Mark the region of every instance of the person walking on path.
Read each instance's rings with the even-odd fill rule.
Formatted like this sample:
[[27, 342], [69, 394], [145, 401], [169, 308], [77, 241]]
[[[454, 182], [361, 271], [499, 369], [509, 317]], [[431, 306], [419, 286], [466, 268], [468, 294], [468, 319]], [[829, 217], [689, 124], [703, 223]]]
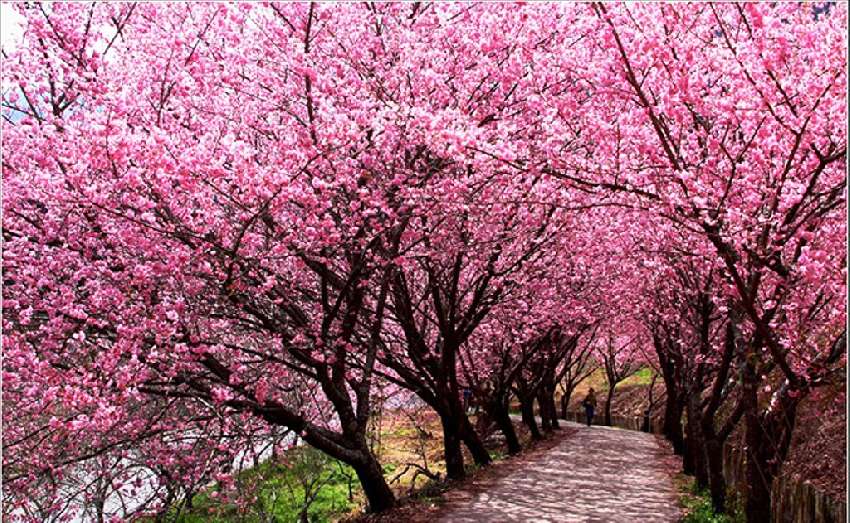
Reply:
[[591, 426], [594, 415], [594, 413], [597, 403], [594, 389], [590, 387], [588, 394], [582, 402], [583, 407], [584, 405], [587, 421], [587, 426]]

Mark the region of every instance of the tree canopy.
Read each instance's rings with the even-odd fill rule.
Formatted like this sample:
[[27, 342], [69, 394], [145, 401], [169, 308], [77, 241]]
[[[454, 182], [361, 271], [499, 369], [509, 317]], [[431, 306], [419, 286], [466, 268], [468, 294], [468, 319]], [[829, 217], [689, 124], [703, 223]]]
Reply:
[[[469, 388], [508, 432], [508, 398], [517, 394], [556, 422], [554, 386], [589, 360], [653, 366], [664, 376], [670, 412], [688, 412], [686, 431], [720, 443], [738, 422], [746, 426], [752, 461], [772, 478], [785, 458], [798, 402], [845, 366], [846, 222], [846, 4], [743, 4], [189, 3], [17, 4], [24, 25], [20, 45], [3, 50], [3, 472], [6, 515], [37, 521], [89, 510], [80, 500], [97, 500], [111, 518], [160, 513], [209, 481], [227, 482], [235, 458], [283, 431], [354, 467], [373, 511], [388, 509], [395, 501], [366, 436], [377, 391], [392, 388], [420, 398], [441, 417], [448, 476], [464, 476], [463, 445], [482, 466], [491, 459], [463, 408], [462, 389]], [[766, 493], [751, 489], [747, 514], [758, 518]], [[716, 462], [695, 456], [695, 466], [716, 473]], [[676, 443], [676, 426], [664, 429]]]

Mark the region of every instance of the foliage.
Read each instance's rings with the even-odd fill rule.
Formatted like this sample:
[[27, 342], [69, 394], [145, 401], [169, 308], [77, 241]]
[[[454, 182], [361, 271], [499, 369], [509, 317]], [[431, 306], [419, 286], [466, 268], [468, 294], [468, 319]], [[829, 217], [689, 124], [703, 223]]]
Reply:
[[220, 523], [237, 521], [252, 522], [293, 522], [298, 520], [304, 505], [305, 493], [304, 478], [315, 477], [316, 500], [311, 501], [307, 511], [310, 522], [323, 522], [335, 520], [359, 506], [362, 494], [352, 468], [341, 462], [327, 458], [318, 451], [309, 447], [301, 447], [288, 451], [285, 463], [264, 462], [240, 474], [236, 481], [260, 480], [254, 502], [247, 506], [251, 508], [246, 512], [243, 508], [213, 496], [217, 486], [199, 494], [194, 501], [192, 509], [180, 514], [176, 521], [180, 523], [198, 523], [205, 522]]
[[683, 487], [680, 498], [680, 502], [686, 513], [685, 517], [682, 519], [682, 523], [742, 523], [743, 521], [741, 512], [736, 512], [731, 515], [724, 513], [720, 514], [716, 513], [712, 504], [711, 497], [707, 491], [697, 489], [695, 481], [692, 481]]
[[630, 377], [623, 381], [623, 385], [649, 385], [652, 381], [652, 377], [654, 372], [651, 368], [647, 367], [643, 367], [637, 371]]

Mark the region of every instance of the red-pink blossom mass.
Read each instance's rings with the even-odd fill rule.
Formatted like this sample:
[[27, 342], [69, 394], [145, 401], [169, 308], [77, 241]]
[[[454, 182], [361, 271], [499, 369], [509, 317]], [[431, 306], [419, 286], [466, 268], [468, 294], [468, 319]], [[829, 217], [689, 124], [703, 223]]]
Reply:
[[[377, 398], [391, 393], [419, 399], [440, 417], [447, 476], [463, 478], [467, 460], [486, 466], [492, 459], [463, 403], [467, 389], [504, 433], [510, 453], [521, 450], [509, 416], [510, 398], [518, 398], [534, 435], [559, 423], [555, 389], [591, 368], [610, 369], [612, 378], [645, 366], [657, 370], [668, 390], [664, 433], [681, 453], [684, 438], [710, 450], [691, 458], [717, 504], [725, 494], [713, 451], [736, 426], [747, 432], [748, 460], [771, 479], [785, 459], [798, 403], [846, 367], [847, 4], [841, 3], [270, 3], [35, 3], [13, 5], [21, 19], [21, 39], [2, 54], [3, 290], [3, 518], [12, 521], [119, 521], [164, 515], [213, 482], [239, 507], [252, 503], [227, 488], [235, 474], [269, 442], [309, 445], [354, 468], [370, 511], [384, 511], [397, 503], [367, 432]], [[754, 522], [770, 511], [769, 489], [753, 484], [746, 493], [746, 513]]]

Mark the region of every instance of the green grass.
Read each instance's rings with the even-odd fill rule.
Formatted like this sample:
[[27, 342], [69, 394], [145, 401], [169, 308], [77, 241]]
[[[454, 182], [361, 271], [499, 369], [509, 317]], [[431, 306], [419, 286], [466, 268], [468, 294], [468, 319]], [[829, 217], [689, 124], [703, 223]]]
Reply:
[[330, 458], [307, 446], [293, 449], [287, 454], [288, 464], [266, 462], [239, 474], [235, 482], [248, 486], [253, 485], [256, 497], [253, 503], [240, 509], [235, 505], [212, 497], [219, 487], [214, 486], [196, 496], [191, 510], [184, 512], [174, 520], [179, 523], [219, 523], [242, 522], [246, 523], [273, 522], [285, 523], [298, 521], [305, 493], [303, 481], [315, 479], [315, 499], [308, 509], [309, 522], [327, 522], [334, 521], [358, 506], [362, 497], [359, 483], [352, 468]]
[[[605, 372], [601, 367], [594, 371], [584, 380], [579, 384], [574, 393], [574, 398], [582, 397], [586, 394], [589, 387], [594, 388], [598, 394], [605, 394], [609, 388]], [[622, 387], [647, 386], [651, 384], [654, 371], [649, 367], [641, 367], [641, 368], [616, 385], [619, 391]]]
[[707, 490], [701, 490], [697, 488], [695, 481], [691, 481], [682, 488], [680, 502], [686, 513], [685, 517], [681, 521], [684, 523], [739, 523], [744, 521], [738, 510], [731, 514], [721, 513], [716, 513], [712, 504], [711, 497]]
[[500, 461], [504, 459], [508, 456], [508, 454], [500, 448], [489, 452], [491, 453], [490, 454], [490, 455], [494, 462], [495, 461]]
[[406, 426], [400, 425], [391, 430], [386, 430], [382, 432], [382, 436], [399, 437], [409, 437], [417, 435], [417, 431], [415, 428]]
[[652, 380], [653, 370], [648, 367], [644, 367], [639, 370], [631, 377], [632, 383], [636, 384], [645, 385], [649, 385]]

